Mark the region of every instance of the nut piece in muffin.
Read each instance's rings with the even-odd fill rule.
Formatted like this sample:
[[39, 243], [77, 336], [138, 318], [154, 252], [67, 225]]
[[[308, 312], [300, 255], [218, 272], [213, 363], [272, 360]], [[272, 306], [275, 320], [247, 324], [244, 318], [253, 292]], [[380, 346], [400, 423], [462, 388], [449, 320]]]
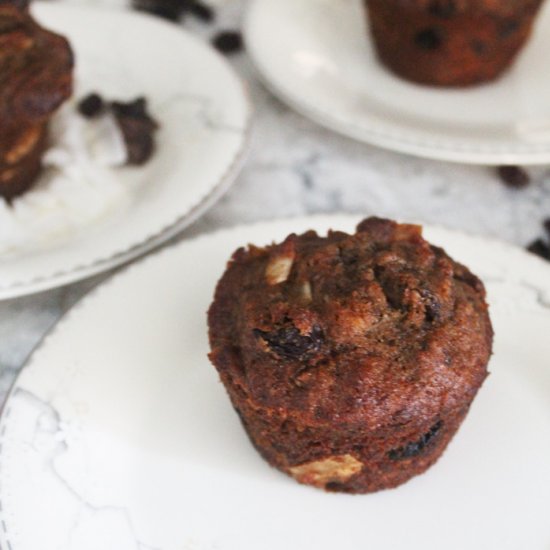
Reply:
[[262, 248], [237, 249], [218, 284], [208, 316], [211, 348], [210, 357], [254, 446], [269, 463], [300, 482], [333, 491], [367, 493], [396, 486], [423, 472], [438, 459], [462, 422], [487, 374], [493, 335], [483, 284], [475, 275], [422, 238], [421, 227], [371, 217], [360, 223], [355, 234], [332, 231], [324, 238], [311, 231], [301, 235], [290, 235], [283, 243]]
[[494, 80], [510, 66], [529, 38], [535, 19], [544, 0], [365, 0], [369, 15], [369, 24], [379, 59], [394, 73], [408, 80], [423, 84], [442, 86], [467, 86]]
[[58, 108], [71, 94], [72, 84], [73, 55], [66, 39], [39, 26], [26, 9], [19, 9], [14, 5], [0, 3], [0, 196], [10, 199], [24, 192], [33, 184], [41, 169], [41, 160], [47, 144], [47, 127], [49, 119]]

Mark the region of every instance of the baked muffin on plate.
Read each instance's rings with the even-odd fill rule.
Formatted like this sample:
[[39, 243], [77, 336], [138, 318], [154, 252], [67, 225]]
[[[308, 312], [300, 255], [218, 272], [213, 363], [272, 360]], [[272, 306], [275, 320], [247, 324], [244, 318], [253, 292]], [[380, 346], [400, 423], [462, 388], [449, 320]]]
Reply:
[[382, 63], [397, 75], [417, 83], [440, 86], [466, 86], [491, 81], [501, 75], [512, 63], [530, 36], [535, 18], [544, 0], [365, 0], [369, 16], [370, 27], [377, 53]]
[[20, 9], [13, 5], [0, 3], [0, 196], [10, 199], [26, 191], [33, 183], [41, 170], [41, 160], [47, 144], [47, 127], [49, 119], [62, 103], [71, 95], [73, 58], [70, 46], [65, 38], [44, 29], [37, 24], [26, 9]]
[[311, 231], [299, 236], [292, 234], [283, 243], [262, 248], [237, 249], [218, 284], [208, 316], [212, 361], [253, 444], [268, 462], [300, 482], [333, 491], [364, 493], [394, 487], [421, 473], [438, 459], [462, 422], [487, 373], [493, 335], [483, 284], [474, 274], [422, 238], [421, 227], [371, 217], [358, 225], [355, 235], [332, 231], [324, 238]]

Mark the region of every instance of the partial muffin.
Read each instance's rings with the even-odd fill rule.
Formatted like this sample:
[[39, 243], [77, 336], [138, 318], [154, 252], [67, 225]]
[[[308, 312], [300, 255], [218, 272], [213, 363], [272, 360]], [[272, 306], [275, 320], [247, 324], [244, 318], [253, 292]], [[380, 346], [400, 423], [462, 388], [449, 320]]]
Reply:
[[28, 11], [9, 4], [0, 4], [0, 196], [10, 199], [26, 191], [33, 183], [40, 172], [42, 155], [46, 147], [48, 121], [61, 104], [71, 95], [72, 83], [73, 55], [66, 39], [42, 28], [34, 21]]
[[289, 236], [283, 243], [262, 248], [237, 249], [218, 284], [208, 315], [211, 350], [210, 357], [253, 444], [269, 463], [303, 483], [333, 491], [364, 493], [394, 487], [421, 473], [439, 458], [464, 418], [487, 373], [493, 335], [482, 282], [465, 267], [452, 260], [443, 250], [422, 239], [420, 227], [370, 217], [359, 225], [355, 235], [332, 231], [324, 238], [313, 232]]
[[544, 0], [365, 0], [369, 15], [369, 24], [379, 58], [391, 71], [404, 78], [418, 83], [440, 86], [466, 86], [492, 81], [502, 74], [512, 63], [530, 36], [535, 18]]

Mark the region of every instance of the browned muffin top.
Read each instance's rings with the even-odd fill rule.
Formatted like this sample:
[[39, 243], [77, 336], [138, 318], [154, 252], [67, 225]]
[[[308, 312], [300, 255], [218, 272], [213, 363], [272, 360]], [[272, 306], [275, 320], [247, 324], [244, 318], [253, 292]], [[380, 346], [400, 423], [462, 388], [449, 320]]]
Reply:
[[21, 10], [10, 4], [0, 4], [0, 119], [4, 135], [13, 129], [39, 124], [49, 117], [71, 94], [73, 58], [70, 47], [65, 38], [44, 29], [37, 24], [26, 10]]
[[291, 235], [281, 244], [260, 249], [253, 246], [236, 251], [218, 286], [209, 317], [212, 358], [225, 381], [233, 385], [254, 405], [298, 416], [310, 426], [336, 421], [373, 429], [423, 416], [430, 417], [460, 401], [477, 388], [486, 375], [486, 364], [491, 352], [492, 332], [482, 283], [463, 266], [453, 261], [442, 249], [432, 246], [422, 238], [420, 227], [370, 217], [359, 225], [355, 235], [330, 231], [327, 237], [319, 237], [313, 230], [300, 236]]
[[[398, 5], [403, 8], [425, 9], [433, 15], [446, 19], [452, 17], [460, 12], [482, 10], [505, 16], [509, 14], [517, 13], [518, 8], [528, 8], [534, 5], [540, 4], [542, 0], [390, 0], [393, 3]], [[389, 0], [377, 0], [383, 2], [388, 2]]]

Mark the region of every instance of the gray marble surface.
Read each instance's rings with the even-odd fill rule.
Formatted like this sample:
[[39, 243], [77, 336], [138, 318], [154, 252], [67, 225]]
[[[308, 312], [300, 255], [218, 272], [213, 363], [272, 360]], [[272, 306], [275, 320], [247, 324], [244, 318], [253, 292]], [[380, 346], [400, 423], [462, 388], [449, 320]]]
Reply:
[[[500, 182], [491, 167], [465, 166], [414, 158], [368, 146], [337, 135], [291, 111], [262, 87], [245, 53], [232, 57], [232, 63], [247, 82], [256, 108], [256, 116], [251, 151], [245, 167], [232, 188], [211, 211], [175, 240], [181, 240], [224, 227], [264, 219], [317, 213], [346, 212], [377, 215], [444, 225], [477, 234], [496, 237], [523, 246], [541, 234], [541, 220], [550, 215], [550, 169], [543, 167], [529, 169], [533, 182], [526, 190], [510, 190]], [[82, 296], [111, 274], [107, 273], [77, 284], [31, 296], [0, 303], [0, 403], [29, 353], [61, 316]], [[233, 28], [238, 26], [246, 3], [239, 0], [221, 0], [218, 24], [209, 27], [192, 21], [185, 23], [185, 27], [207, 39], [218, 28]]]

